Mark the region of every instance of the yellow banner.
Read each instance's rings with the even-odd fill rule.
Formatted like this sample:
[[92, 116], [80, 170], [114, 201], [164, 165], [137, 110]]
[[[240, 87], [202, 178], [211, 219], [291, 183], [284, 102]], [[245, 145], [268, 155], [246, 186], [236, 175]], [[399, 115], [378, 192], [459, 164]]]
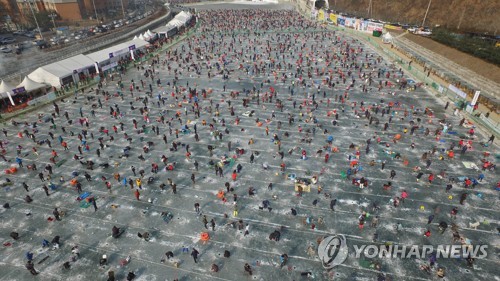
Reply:
[[318, 13], [318, 20], [320, 21], [324, 21], [325, 19], [325, 14], [324, 10], [320, 9]]
[[335, 24], [337, 24], [337, 15], [333, 13], [330, 13], [329, 17], [331, 21]]
[[400, 26], [396, 26], [388, 24], [386, 24], [385, 23], [384, 28], [392, 30], [401, 30], [402, 28]]

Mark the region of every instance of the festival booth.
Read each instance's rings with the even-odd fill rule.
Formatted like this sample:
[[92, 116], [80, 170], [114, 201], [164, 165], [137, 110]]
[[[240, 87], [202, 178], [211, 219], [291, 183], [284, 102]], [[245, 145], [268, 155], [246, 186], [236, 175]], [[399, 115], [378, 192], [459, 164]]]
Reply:
[[72, 70], [69, 69], [65, 66], [60, 64], [60, 62], [56, 62], [51, 64], [40, 67], [28, 75], [29, 78], [34, 81], [39, 83], [43, 83], [51, 85], [55, 87], [60, 87], [67, 84], [74, 82], [73, 74]]
[[58, 88], [73, 83], [77, 83], [84, 80], [89, 76], [96, 73], [94, 62], [85, 55], [80, 54], [48, 65], [40, 67], [27, 76], [32, 80], [40, 83], [44, 83]]
[[388, 32], [385, 34], [384, 34], [382, 39], [384, 44], [391, 44], [393, 41], [393, 36]]
[[182, 11], [173, 18], [177, 20], [178, 20], [184, 24], [182, 25], [187, 25], [191, 19], [192, 17], [191, 13], [183, 11]]
[[[2, 99], [2, 108], [7, 112], [13, 112], [17, 110], [22, 109], [28, 106], [30, 101], [46, 94], [47, 85], [40, 83], [35, 82], [26, 76], [22, 82], [17, 87], [13, 87], [10, 85], [2, 83], [6, 89], [10, 88], [11, 90], [5, 92], [6, 93], [1, 93]], [[0, 93], [5, 90], [0, 89]], [[10, 94], [10, 98], [7, 94], [7, 92]]]
[[160, 38], [168, 38], [174, 36], [178, 31], [177, 26], [176, 26], [169, 23], [167, 25], [159, 27], [159, 28], [153, 30], [158, 36]]
[[155, 40], [158, 39], [158, 35], [154, 32], [152, 32], [148, 29], [146, 33], [145, 34], [151, 39], [149, 40], [150, 42]]
[[24, 88], [24, 92], [29, 93], [31, 93], [36, 92], [40, 90], [44, 93], [46, 92], [47, 85], [34, 81], [27, 76], [23, 79], [23, 80], [16, 88], [18, 94], [22, 94]]
[[175, 18], [168, 23], [170, 24], [178, 28], [178, 29], [182, 27], [184, 24], [183, 22]]
[[118, 66], [120, 61], [120, 60], [127, 59], [131, 58], [131, 54], [134, 53], [134, 54], [139, 50], [143, 50], [150, 44], [146, 41], [140, 38], [142, 35], [137, 38], [127, 42], [121, 43], [117, 45], [92, 53], [86, 55], [89, 59], [98, 64], [100, 70], [105, 72]]
[[149, 35], [145, 32], [144, 34], [141, 34], [139, 38], [146, 41], [150, 42], [151, 39]]
[[2, 80], [0, 84], [0, 107], [2, 111], [6, 109], [11, 105], [15, 105], [14, 101], [12, 98], [13, 94], [14, 96], [13, 89], [15, 89], [14, 85], [9, 84]]

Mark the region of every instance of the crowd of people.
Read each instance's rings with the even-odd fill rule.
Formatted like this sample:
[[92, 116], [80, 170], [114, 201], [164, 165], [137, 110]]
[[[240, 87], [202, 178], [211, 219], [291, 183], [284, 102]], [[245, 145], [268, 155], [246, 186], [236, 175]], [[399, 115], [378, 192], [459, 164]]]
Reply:
[[[346, 223], [343, 227], [366, 237], [370, 231], [371, 241], [390, 243], [405, 243], [396, 238], [405, 228], [397, 217], [403, 213], [401, 205], [421, 210], [412, 223], [426, 229], [421, 234], [431, 241], [434, 230], [444, 233], [450, 224], [453, 242], [465, 244], [471, 243], [462, 232], [459, 215], [472, 194], [494, 192], [495, 159], [488, 152], [495, 143], [494, 135], [484, 141], [466, 120], [452, 114], [454, 108], [448, 103], [442, 106], [406, 96], [408, 84], [405, 72], [364, 47], [362, 43], [305, 19], [293, 10], [202, 10], [199, 15], [202, 24], [200, 30], [184, 42], [153, 57], [148, 65], [136, 65], [125, 72], [103, 78], [96, 88], [67, 100], [58, 101], [37, 116], [27, 116], [4, 127], [1, 145], [5, 176], [2, 183], [34, 209], [49, 203], [54, 193], [77, 194], [78, 205], [92, 206], [93, 212], [108, 212], [119, 207], [121, 196], [160, 207], [152, 197], [177, 198], [180, 209], [187, 200], [193, 205], [198, 222], [190, 222], [189, 227], [203, 232], [200, 244], [180, 249], [165, 249], [166, 254], [158, 259], [175, 267], [184, 266], [190, 271], [205, 265], [214, 275], [229, 270], [221, 266], [222, 258], [206, 265], [200, 259], [212, 233], [228, 228], [243, 233], [242, 240], [254, 236], [263, 228], [252, 216], [278, 221], [297, 220], [310, 238], [305, 245], [296, 245], [290, 249], [303, 247], [311, 261], [315, 260], [317, 246], [326, 234], [315, 231], [340, 227], [332, 214], [340, 212], [347, 217], [355, 211], [355, 227]], [[301, 252], [278, 254], [278, 270], [284, 267], [304, 278], [312, 277], [319, 269], [303, 268], [296, 270], [288, 264], [299, 265]], [[447, 274], [444, 266], [436, 264], [436, 256], [430, 256], [428, 261], [421, 261], [416, 267], [442, 278]], [[268, 229], [269, 243], [284, 243], [283, 238], [291, 239], [293, 231], [284, 226]], [[116, 239], [133, 239], [124, 235], [130, 221], [122, 221], [117, 225], [109, 225], [109, 235]], [[368, 198], [368, 206], [359, 203], [354, 210], [342, 203], [351, 191]], [[72, 241], [70, 259], [61, 265], [68, 271], [81, 257], [78, 241]], [[378, 280], [393, 280], [393, 272], [374, 260], [370, 266], [376, 271]], [[478, 167], [477, 173], [453, 168], [457, 157]], [[54, 223], [68, 219], [74, 214], [55, 207], [52, 212]], [[25, 226], [11, 231], [11, 238], [18, 242], [31, 235]], [[249, 260], [240, 267], [241, 274], [254, 275], [261, 270]], [[105, 256], [97, 263], [107, 270], [108, 280], [115, 280], [115, 272], [108, 267], [109, 260]], [[182, 199], [182, 192], [209, 192], [217, 196], [197, 198], [190, 195]], [[138, 238], [152, 243], [153, 231], [138, 231]], [[31, 251], [25, 267], [32, 274], [37, 275]], [[225, 240], [235, 250], [223, 252], [226, 260], [243, 250]], [[175, 224], [171, 210], [160, 214], [164, 222]], [[190, 253], [195, 264], [185, 265], [181, 261], [183, 253]], [[133, 280], [139, 273], [132, 270], [126, 272], [126, 280]], [[302, 181], [294, 188], [296, 174], [311, 179]], [[60, 245], [59, 238], [50, 243], [44, 239], [43, 246]], [[119, 262], [123, 265], [135, 262], [132, 256]], [[476, 260], [467, 256], [467, 264], [472, 267]], [[381, 222], [394, 225], [390, 228], [379, 228]], [[370, 221], [370, 230], [363, 229], [366, 221]], [[0, 198], [5, 201], [13, 200], [4, 194]], [[203, 180], [213, 177], [212, 186]], [[98, 199], [108, 194], [111, 201]], [[434, 206], [430, 213], [423, 205]], [[43, 197], [33, 193], [43, 189]], [[6, 211], [14, 207], [5, 202]], [[428, 195], [437, 199], [425, 202]], [[392, 198], [388, 204], [380, 198]], [[423, 217], [425, 222], [419, 223], [417, 216]], [[254, 226], [261, 229], [252, 234]], [[212, 206], [213, 213], [204, 210]]]

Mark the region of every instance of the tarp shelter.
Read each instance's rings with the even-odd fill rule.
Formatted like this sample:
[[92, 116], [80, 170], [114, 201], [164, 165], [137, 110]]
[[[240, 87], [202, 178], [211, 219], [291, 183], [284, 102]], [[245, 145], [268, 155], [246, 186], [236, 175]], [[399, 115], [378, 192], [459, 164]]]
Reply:
[[13, 85], [9, 84], [2, 80], [0, 84], [0, 97], [1, 99], [6, 98], [8, 97], [7, 92], [8, 92], [12, 95], [14, 95], [12, 90], [15, 88]]
[[40, 89], [42, 89], [48, 87], [44, 84], [36, 82], [32, 80], [27, 76], [24, 79], [16, 88], [20, 88], [24, 87], [24, 88], [26, 92], [31, 92]]
[[393, 37], [388, 31], [385, 35], [384, 33], [382, 40], [383, 40], [383, 43], [388, 44], [392, 43], [393, 39]]

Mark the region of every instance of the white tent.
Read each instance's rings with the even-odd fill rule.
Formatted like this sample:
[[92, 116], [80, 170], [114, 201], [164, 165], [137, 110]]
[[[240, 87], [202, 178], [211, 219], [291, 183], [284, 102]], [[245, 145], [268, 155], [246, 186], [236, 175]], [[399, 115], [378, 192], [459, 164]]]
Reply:
[[146, 34], [150, 37], [154, 37], [155, 34], [153, 33], [149, 30], [147, 30]]
[[140, 34], [138, 38], [138, 39], [142, 40], [146, 40], [143, 34]]
[[15, 88], [19, 88], [24, 87], [27, 93], [38, 89], [45, 88], [46, 86], [45, 84], [39, 83], [32, 80], [27, 76], [26, 76], [22, 82]]
[[192, 16], [189, 12], [181, 11], [181, 12], [177, 14], [174, 18], [180, 21], [184, 24], [185, 24], [190, 20]]
[[144, 40], [149, 41], [151, 38], [152, 37], [148, 35], [146, 31], [143, 35]]
[[51, 85], [55, 87], [60, 87], [62, 79], [69, 76], [72, 76], [72, 71], [64, 66], [57, 63], [53, 63], [45, 66], [40, 67], [28, 75], [29, 78], [34, 81], [39, 83], [43, 83]]
[[63, 65], [67, 68], [73, 71], [82, 72], [80, 71], [88, 68], [94, 65], [95, 62], [86, 56], [81, 54], [79, 54], [79, 55], [68, 58], [64, 60], [58, 62], [58, 63]]
[[71, 76], [76, 72], [77, 73], [81, 72], [93, 66], [94, 66], [95, 61], [84, 55], [80, 54], [75, 56], [47, 65], [40, 67], [33, 72], [28, 75], [29, 78], [34, 81], [39, 83], [43, 83], [51, 85], [55, 87], [60, 87], [64, 78]]
[[385, 43], [387, 44], [392, 43], [393, 39], [393, 36], [388, 32], [385, 34], [384, 34], [382, 38], [384, 44]]
[[171, 24], [177, 27], [180, 27], [184, 25], [185, 24], [181, 21], [177, 19], [174, 19], [170, 21], [169, 24]]
[[[122, 43], [116, 45], [87, 55], [86, 56], [91, 59], [91, 60], [100, 64], [107, 62], [111, 59], [109, 54], [113, 54], [113, 58], [115, 57], [119, 57], [123, 55], [129, 54], [130, 47], [135, 46], [135, 49], [141, 49], [150, 44], [141, 38], [142, 34], [136, 39]], [[116, 59], [113, 60], [116, 61]]]
[[16, 87], [10, 84], [9, 84], [2, 80], [0, 84], [0, 98], [3, 98], [1, 99], [8, 97], [7, 92], [8, 92], [12, 95], [14, 95], [12, 90]]
[[133, 40], [138, 39], [138, 37], [136, 36], [134, 36]]

